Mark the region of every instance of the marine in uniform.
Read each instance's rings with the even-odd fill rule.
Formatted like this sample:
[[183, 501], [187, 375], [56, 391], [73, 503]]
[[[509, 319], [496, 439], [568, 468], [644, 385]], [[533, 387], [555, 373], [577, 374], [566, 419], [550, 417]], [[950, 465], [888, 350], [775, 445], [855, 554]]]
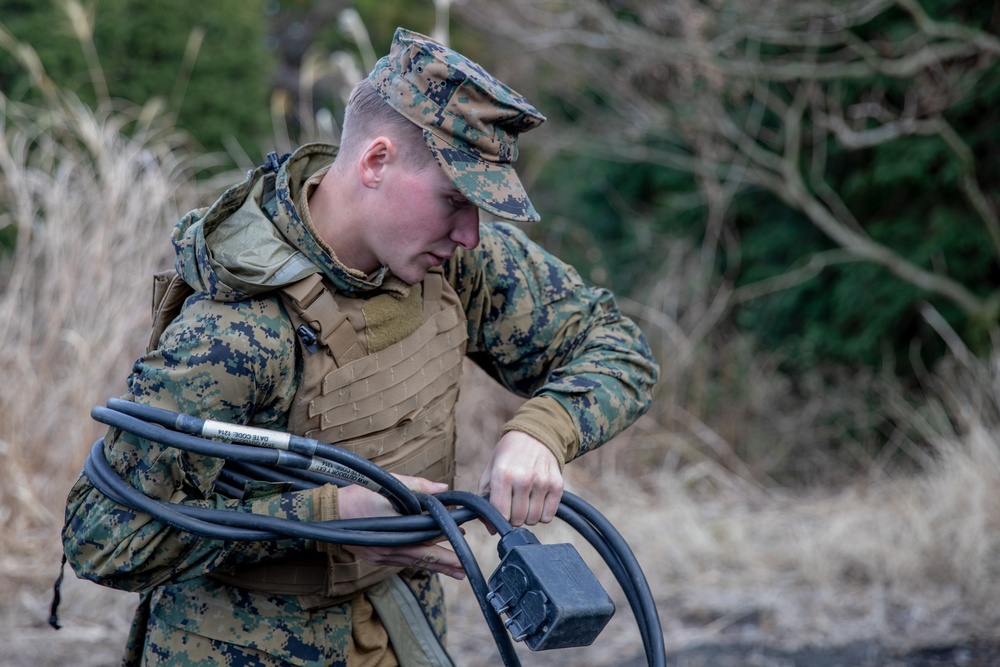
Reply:
[[[505, 222], [479, 223], [479, 210], [507, 220], [526, 222], [539, 219], [513, 169], [517, 136], [545, 120], [525, 99], [470, 60], [418, 33], [399, 29], [389, 52], [357, 90], [383, 102], [417, 129], [430, 166], [408, 166], [391, 139], [366, 143], [361, 159], [342, 166], [335, 146], [312, 143], [252, 171], [210, 206], [187, 214], [174, 229], [175, 271], [157, 278], [151, 345], [127, 379], [129, 400], [212, 419], [296, 433], [352, 449], [427, 493], [443, 490], [454, 480], [455, 407], [463, 358], [470, 358], [506, 388], [528, 399], [504, 430], [480, 488], [517, 524], [551, 520], [561, 489], [561, 466], [612, 438], [646, 410], [658, 371], [642, 332], [620, 313], [610, 292], [584, 284], [576, 272]], [[232, 543], [191, 534], [117, 504], [81, 476], [69, 494], [63, 540], [67, 558], [78, 575], [108, 586], [142, 593], [125, 656], [125, 665], [319, 665], [380, 667], [446, 664], [443, 596], [437, 572], [461, 578], [461, 568], [440, 545], [382, 555], [303, 539]], [[187, 453], [111, 429], [105, 439], [105, 454], [120, 475], [146, 495], [173, 502], [310, 521], [341, 519], [360, 496], [332, 485], [294, 491], [275, 481], [249, 484], [242, 498], [225, 498], [214, 489], [225, 461]], [[512, 459], [547, 462], [554, 472], [542, 483], [530, 476], [524, 488], [502, 488]], [[526, 503], [534, 484], [542, 486], [543, 502]], [[352, 187], [353, 205], [337, 208]], [[511, 455], [532, 448], [530, 457]]]

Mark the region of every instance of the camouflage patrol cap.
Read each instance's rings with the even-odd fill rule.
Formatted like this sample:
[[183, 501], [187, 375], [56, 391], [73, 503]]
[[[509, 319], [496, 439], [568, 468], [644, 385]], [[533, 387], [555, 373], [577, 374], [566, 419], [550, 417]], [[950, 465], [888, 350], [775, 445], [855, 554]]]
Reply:
[[378, 61], [369, 78], [374, 87], [390, 106], [421, 128], [427, 145], [459, 191], [479, 207], [502, 218], [518, 221], [536, 221], [540, 218], [532, 205], [512, 165], [517, 156], [516, 140], [519, 134], [540, 125], [545, 119], [526, 99], [467, 58], [421, 34], [399, 28], [395, 33], [390, 53]]

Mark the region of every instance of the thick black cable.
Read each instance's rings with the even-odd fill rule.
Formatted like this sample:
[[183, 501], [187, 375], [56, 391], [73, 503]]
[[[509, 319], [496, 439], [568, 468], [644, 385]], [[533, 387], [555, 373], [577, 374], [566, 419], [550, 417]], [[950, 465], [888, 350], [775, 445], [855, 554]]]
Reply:
[[[238, 499], [242, 498], [246, 489], [250, 486], [261, 482], [282, 485], [282, 491], [303, 491], [330, 483], [335, 483], [334, 480], [318, 475], [322, 479], [312, 480], [307, 480], [292, 472], [294, 469], [279, 470], [260, 465], [248, 464], [243, 464], [233, 460], [227, 460], [224, 466], [220, 469], [216, 482], [216, 489], [228, 497]], [[224, 482], [226, 486], [224, 491], [222, 487]]]
[[[212, 437], [220, 430], [225, 432], [225, 439], [234, 443], [286, 450], [309, 457], [319, 457], [342, 465], [359, 473], [370, 480], [377, 480], [391, 491], [410, 502], [409, 512], [400, 513], [420, 514], [420, 510], [408, 488], [371, 461], [347, 449], [313, 439], [257, 427], [229, 424], [175, 412], [118, 398], [112, 398], [107, 401], [108, 408], [148, 422], [161, 425], [173, 430], [198, 436]], [[329, 483], [331, 479], [318, 479], [326, 476], [321, 473], [299, 468], [293, 473], [305, 480], [312, 480], [318, 484]], [[359, 482], [354, 478], [347, 480], [334, 478], [340, 485]]]
[[291, 469], [287, 468], [279, 469], [266, 466], [227, 459], [226, 468], [231, 468], [256, 481], [291, 483], [294, 490], [301, 490], [331, 483], [341, 487], [349, 484], [343, 480], [319, 473], [298, 469]]
[[[238, 470], [227, 462], [220, 470], [216, 478], [213, 490], [231, 498], [242, 499], [246, 488], [256, 480]], [[300, 483], [298, 485], [292, 482], [281, 482], [273, 480], [258, 480], [282, 484], [282, 490], [295, 491], [305, 490], [305, 488], [294, 488], [298, 486], [306, 486]]]
[[[649, 623], [631, 577], [618, 554], [590, 522], [582, 515], [565, 505], [561, 503], [556, 515], [580, 534], [595, 550], [608, 566], [623, 592], [636, 620], [645, 652], [648, 658], [654, 653], [651, 647], [652, 638], [650, 634]], [[650, 660], [649, 664], [656, 664]]]
[[156, 426], [117, 409], [121, 403], [129, 407], [149, 407], [118, 399], [114, 408], [95, 406], [90, 413], [96, 421], [115, 427], [151, 441], [207, 456], [269, 466], [279, 466], [307, 470], [313, 465], [330, 462], [358, 471], [369, 483], [365, 485], [386, 497], [401, 514], [420, 514], [420, 508], [413, 495], [403, 483], [371, 462], [341, 448], [330, 446], [323, 447], [323, 453], [316, 457], [297, 452], [231, 443], [224, 444], [194, 435]]
[[[111, 467], [104, 455], [102, 438], [95, 443], [85, 463], [84, 472], [97, 489], [120, 504], [144, 512], [179, 529], [206, 537], [231, 541], [260, 541], [275, 540], [290, 536], [315, 539], [343, 544], [363, 544], [371, 546], [398, 545], [426, 542], [439, 536], [442, 531], [451, 543], [465, 571], [506, 665], [510, 667], [519, 667], [520, 663], [501, 621], [487, 600], [488, 586], [475, 558], [458, 525], [442, 503], [432, 496], [420, 495], [420, 501], [442, 530], [426, 534], [411, 534], [404, 541], [397, 532], [387, 535], [366, 531], [354, 531], [357, 535], [346, 536], [329, 528], [323, 529], [323, 523], [302, 523], [268, 516], [169, 503], [149, 498], [120, 478]], [[267, 532], [266, 527], [280, 527], [285, 534], [278, 531]], [[223, 524], [211, 523], [208, 518], [227, 522]], [[382, 542], [388, 536], [389, 542]]]
[[[584, 515], [593, 516], [599, 512], [576, 495], [569, 494], [570, 501], [585, 512], [578, 512], [565, 503], [561, 503], [556, 515], [576, 530], [591, 544], [609, 567], [624, 592], [639, 626], [644, 646], [648, 655], [654, 652], [650, 648], [652, 641], [646, 609], [619, 551], [598, 530]], [[486, 498], [465, 493], [443, 492], [434, 496], [445, 505], [456, 504], [474, 508], [480, 518], [492, 525], [502, 537], [514, 528], [499, 511], [489, 503]]]
[[147, 497], [119, 477], [107, 462], [103, 452], [104, 442], [102, 438], [95, 442], [84, 464], [84, 473], [101, 492], [119, 504], [150, 515], [176, 528], [204, 537], [226, 541], [255, 541], [280, 539], [279, 535], [262, 535], [260, 531], [251, 531], [212, 524], [185, 516], [177, 508], [182, 506], [163, 502]]
[[[355, 519], [336, 519], [336, 526], [344, 530], [387, 532], [405, 532], [437, 530], [438, 526], [432, 517], [425, 514], [417, 515], [402, 515], [371, 517]], [[470, 496], [475, 499], [481, 498], [466, 492], [445, 492], [449, 498], [445, 505], [458, 505], [462, 508], [449, 511], [454, 520], [460, 525], [474, 519], [481, 518], [480, 512], [467, 508], [477, 504], [468, 500], [463, 496]], [[253, 466], [254, 471], [268, 471], [268, 481], [293, 485], [291, 490], [306, 490], [318, 486], [299, 479], [293, 475], [287, 475], [286, 471], [267, 468], [263, 466]], [[238, 500], [243, 497], [243, 488], [232, 483], [227, 485], [230, 491], [221, 495]], [[243, 474], [226, 473], [230, 463], [229, 461], [219, 474], [225, 473], [232, 482], [247, 480], [258, 481]], [[452, 493], [456, 498], [450, 500]], [[326, 522], [314, 522], [320, 524]]]
[[578, 496], [569, 492], [564, 492], [561, 503], [585, 518], [599, 533], [603, 541], [613, 549], [629, 578], [628, 585], [618, 579], [627, 595], [630, 588], [638, 597], [638, 608], [633, 605], [634, 614], [640, 625], [640, 631], [645, 627], [643, 634], [648, 664], [654, 667], [659, 667], [666, 664], [665, 648], [662, 637], [662, 627], [651, 590], [639, 564], [627, 542], [609, 520], [591, 505]]
[[506, 535], [514, 528], [501, 512], [490, 504], [487, 498], [465, 492], [447, 491], [434, 495], [445, 506], [456, 505], [464, 507], [472, 511], [481, 519], [494, 528], [500, 536]]
[[455, 524], [442, 502], [437, 497], [425, 494], [418, 494], [422, 507], [437, 520], [462, 564], [481, 610], [506, 667], [520, 667], [520, 662], [502, 620], [488, 600], [488, 585], [472, 551], [457, 524]]
[[[347, 481], [364, 486], [388, 498], [400, 514], [420, 514], [420, 507], [406, 485], [367, 459], [349, 450], [312, 439], [266, 429], [219, 422], [174, 412], [117, 398], [108, 399], [107, 408], [94, 408], [90, 414], [99, 421], [103, 421], [94, 412], [102, 415], [109, 411], [124, 415], [141, 423], [149, 422], [163, 426], [180, 436], [179, 442], [185, 442], [186, 437], [211, 436], [213, 426], [228, 432], [231, 447], [243, 448], [248, 446], [261, 452], [275, 452], [280, 465], [311, 473], [310, 462], [323, 462], [349, 476]], [[272, 465], [265, 456], [255, 460], [251, 458], [246, 462]], [[327, 470], [327, 474], [336, 476], [335, 472]], [[238, 455], [227, 457], [242, 460]]]
[[216, 480], [213, 491], [229, 498], [241, 498], [243, 494], [241, 489], [243, 488], [238, 486], [237, 487], [236, 482], [221, 474], [220, 472], [220, 477]]
[[[172, 503], [151, 498], [131, 486], [116, 473], [105, 458], [102, 439], [96, 443], [85, 463], [84, 472], [98, 490], [122, 505], [146, 513], [179, 529], [206, 537], [231, 541], [270, 541], [291, 538], [298, 538], [351, 545], [376, 546], [400, 546], [423, 543], [439, 538], [442, 532], [435, 520], [428, 516], [383, 517], [381, 522], [364, 519], [321, 522], [304, 522], [259, 514]], [[472, 512], [464, 512], [450, 519], [466, 521], [475, 517]], [[395, 530], [376, 529], [396, 523]]]
[[[338, 531], [328, 525], [347, 522], [304, 523], [267, 516], [170, 503], [149, 498], [120, 478], [104, 457], [102, 440], [97, 440], [83, 470], [97, 488], [120, 504], [151, 515], [180, 529], [209, 538], [230, 541], [263, 541], [294, 537], [330, 542], [376, 546], [420, 543], [436, 538], [441, 532], [434, 530], [402, 536], [398, 533], [387, 534], [369, 530]], [[481, 516], [497, 512], [484, 498], [463, 492], [445, 492], [442, 499], [431, 497], [421, 502], [452, 544], [466, 572], [481, 608], [508, 666], [519, 664], [512, 649], [508, 652], [504, 645], [511, 642], [501, 626], [501, 621], [486, 598], [488, 588], [484, 577], [454, 518], [445, 509], [443, 502], [467, 506]], [[648, 610], [636, 601], [634, 575], [623, 571], [621, 551], [608, 545], [607, 536], [601, 536], [593, 524], [601, 525], [603, 517], [581, 499], [570, 494], [565, 498], [583, 512], [568, 507], [560, 507], [559, 516], [580, 532], [598, 551], [612, 570], [629, 599], [640, 628], [650, 665], [662, 665], [656, 658], [656, 644], [650, 639]], [[385, 524], [418, 517], [385, 518]], [[502, 530], [510, 525], [501, 517], [496, 528]], [[369, 520], [357, 520], [352, 523], [371, 526]]]

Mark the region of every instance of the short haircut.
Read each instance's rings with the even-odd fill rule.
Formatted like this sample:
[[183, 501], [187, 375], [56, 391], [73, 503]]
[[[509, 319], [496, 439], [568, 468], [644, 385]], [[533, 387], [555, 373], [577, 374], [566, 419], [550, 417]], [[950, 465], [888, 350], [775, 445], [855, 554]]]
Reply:
[[435, 161], [433, 155], [424, 140], [421, 129], [390, 106], [374, 88], [369, 79], [365, 78], [356, 85], [346, 106], [338, 154], [350, 158], [356, 156], [368, 141], [382, 134], [389, 136], [396, 145], [401, 162], [405, 165], [416, 170], [422, 170]]

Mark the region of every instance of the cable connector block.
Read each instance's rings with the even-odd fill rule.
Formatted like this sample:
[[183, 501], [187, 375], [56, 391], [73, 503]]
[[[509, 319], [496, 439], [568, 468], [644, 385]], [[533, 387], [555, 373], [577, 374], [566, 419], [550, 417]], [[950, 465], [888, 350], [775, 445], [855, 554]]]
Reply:
[[595, 640], [615, 612], [615, 605], [572, 544], [539, 545], [536, 541], [504, 548], [501, 563], [490, 578], [488, 599], [498, 614], [508, 616], [505, 625], [515, 641], [524, 641], [531, 651], [588, 646]]

